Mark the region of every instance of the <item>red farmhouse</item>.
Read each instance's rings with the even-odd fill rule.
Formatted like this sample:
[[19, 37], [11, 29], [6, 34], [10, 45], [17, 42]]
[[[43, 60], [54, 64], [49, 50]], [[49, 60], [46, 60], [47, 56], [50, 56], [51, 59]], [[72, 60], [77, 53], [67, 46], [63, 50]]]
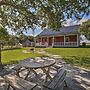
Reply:
[[46, 29], [43, 31], [37, 36], [36, 43], [35, 45], [37, 46], [46, 47], [78, 47], [80, 45], [80, 41], [79, 37], [80, 35], [78, 31], [80, 27], [80, 25], [73, 25], [75, 26], [71, 26], [63, 27], [56, 31], [55, 30], [47, 29]]

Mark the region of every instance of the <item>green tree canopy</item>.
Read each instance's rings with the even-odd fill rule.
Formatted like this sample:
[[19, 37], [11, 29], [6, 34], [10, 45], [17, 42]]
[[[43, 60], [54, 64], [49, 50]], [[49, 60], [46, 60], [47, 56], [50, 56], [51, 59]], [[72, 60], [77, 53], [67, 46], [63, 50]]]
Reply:
[[81, 35], [82, 34], [84, 34], [90, 41], [90, 19], [85, 22], [83, 22], [80, 28]]
[[0, 30], [0, 40], [1, 42], [6, 41], [9, 39], [9, 35], [6, 29], [5, 29], [1, 27]]
[[49, 28], [58, 29], [62, 26], [62, 22], [64, 22], [66, 20], [70, 18], [74, 18], [80, 20], [86, 13], [87, 15], [90, 14], [90, 1], [88, 0], [35, 0], [38, 1], [38, 6], [39, 10], [38, 8], [38, 13], [42, 21], [42, 26], [43, 26], [47, 25]]
[[37, 18], [34, 11], [33, 13], [31, 10], [31, 8], [34, 9], [34, 7], [32, 6], [30, 1], [28, 0], [1, 0], [0, 3], [0, 24], [4, 27], [10, 28], [12, 30], [18, 33], [18, 34], [21, 33], [22, 33], [22, 31], [32, 27], [34, 25], [32, 24], [37, 24]]
[[18, 39], [20, 42], [21, 43], [25, 42], [27, 40], [34, 41], [34, 37], [32, 36], [28, 36], [24, 34], [23, 34], [19, 36]]
[[9, 39], [9, 35], [7, 31], [5, 31], [7, 30], [2, 27], [0, 27], [0, 66], [1, 64], [1, 44], [3, 44], [3, 42], [7, 41]]
[[28, 28], [33, 28], [33, 24], [39, 25], [43, 27], [48, 26], [50, 28], [52, 28], [57, 29], [61, 27], [63, 20], [64, 22], [67, 18], [71, 18], [73, 17], [77, 19], [81, 19], [86, 13], [88, 15], [90, 12], [90, 1], [88, 0], [1, 0], [0, 3], [0, 25], [1, 23], [4, 27], [7, 26], [8, 28], [12, 28], [12, 30], [17, 31], [19, 32], [17, 33], [21, 33], [23, 31], [21, 30], [26, 30]]

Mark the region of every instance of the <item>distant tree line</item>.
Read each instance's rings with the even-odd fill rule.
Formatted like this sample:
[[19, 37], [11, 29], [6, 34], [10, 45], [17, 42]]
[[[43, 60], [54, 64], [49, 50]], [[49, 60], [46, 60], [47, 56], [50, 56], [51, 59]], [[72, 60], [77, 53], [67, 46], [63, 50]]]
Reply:
[[80, 28], [80, 33], [86, 36], [86, 38], [90, 40], [90, 19], [85, 22], [83, 22]]
[[12, 48], [12, 47], [16, 45], [21, 44], [27, 40], [28, 40], [32, 42], [34, 41], [34, 40], [33, 36], [28, 36], [24, 34], [21, 34], [17, 36], [16, 35], [12, 35], [8, 34], [7, 30], [3, 28], [0, 28], [0, 44], [2, 49], [4, 46], [8, 46]]

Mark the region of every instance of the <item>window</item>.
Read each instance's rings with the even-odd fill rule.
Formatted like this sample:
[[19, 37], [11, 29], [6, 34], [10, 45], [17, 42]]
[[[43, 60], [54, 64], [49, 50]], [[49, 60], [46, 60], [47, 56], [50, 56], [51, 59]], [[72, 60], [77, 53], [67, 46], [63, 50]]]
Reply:
[[69, 36], [66, 36], [65, 38], [65, 42], [69, 42]]

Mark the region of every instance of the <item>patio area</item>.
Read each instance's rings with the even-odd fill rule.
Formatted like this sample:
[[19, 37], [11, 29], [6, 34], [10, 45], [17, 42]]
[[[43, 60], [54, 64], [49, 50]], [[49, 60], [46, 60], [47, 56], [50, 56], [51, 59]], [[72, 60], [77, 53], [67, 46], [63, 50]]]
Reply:
[[[58, 62], [56, 62], [58, 66], [63, 66], [63, 70], [64, 68], [67, 72], [67, 74], [65, 79], [67, 83], [68, 87], [67, 89], [65, 86], [64, 90], [90, 90], [90, 71], [86, 70], [71, 66], [71, 65], [65, 63], [61, 58], [62, 57], [60, 57], [56, 55], [55, 54], [54, 59], [58, 59], [56, 61]], [[41, 69], [36, 69], [35, 72], [36, 70], [37, 74], [36, 76], [35, 74], [31, 72], [28, 77], [27, 80], [28, 81], [38, 84], [38, 85], [35, 89], [35, 90], [39, 90], [37, 89], [41, 90], [43, 86], [45, 77], [45, 75], [42, 71]], [[0, 90], [6, 90], [7, 86], [7, 85], [4, 80], [4, 79], [0, 77], [0, 86], [1, 86]], [[27, 70], [23, 70], [25, 71], [20, 72], [20, 77], [25, 78], [26, 75], [28, 71]], [[51, 77], [54, 77], [57, 72], [57, 71], [51, 68], [50, 73]], [[7, 70], [11, 70], [15, 65], [16, 64], [12, 65], [9, 65], [4, 68], [7, 68]], [[9, 89], [12, 90], [12, 88]]]

